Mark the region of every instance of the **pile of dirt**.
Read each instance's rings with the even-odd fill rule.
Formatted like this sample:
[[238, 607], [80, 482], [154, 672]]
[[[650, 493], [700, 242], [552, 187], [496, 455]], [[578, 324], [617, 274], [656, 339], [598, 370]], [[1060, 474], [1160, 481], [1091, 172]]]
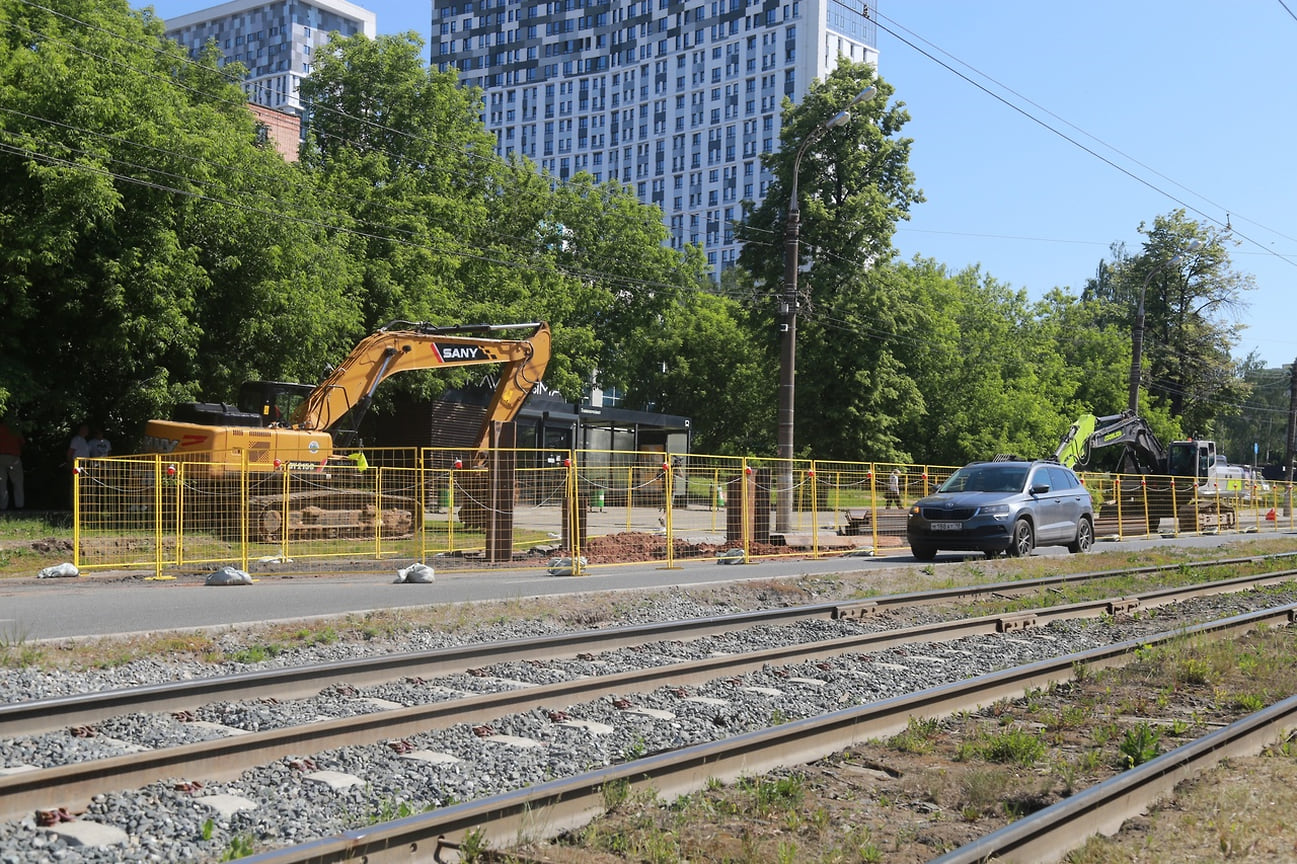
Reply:
[[[590, 564], [630, 563], [642, 561], [663, 560], [667, 558], [667, 539], [665, 534], [634, 532], [623, 532], [590, 538], [580, 551]], [[672, 545], [672, 555], [681, 558], [708, 558], [728, 549], [741, 548], [743, 544], [735, 542], [718, 543], [692, 543], [676, 537]], [[750, 555], [761, 555], [788, 554], [789, 548], [770, 544], [749, 544]]]
[[64, 538], [49, 537], [35, 540], [4, 541], [0, 543], [0, 549], [28, 549], [32, 551], [46, 554], [57, 553], [71, 553], [74, 545], [70, 539]]

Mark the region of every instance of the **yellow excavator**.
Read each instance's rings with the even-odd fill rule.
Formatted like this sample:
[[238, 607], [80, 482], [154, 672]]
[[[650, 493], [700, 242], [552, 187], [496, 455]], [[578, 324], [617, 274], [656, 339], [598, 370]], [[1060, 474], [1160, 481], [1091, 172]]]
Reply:
[[[199, 402], [178, 405], [171, 420], [151, 420], [146, 424], [142, 451], [169, 455], [178, 461], [201, 464], [209, 480], [219, 480], [237, 472], [319, 472], [328, 467], [337, 449], [349, 449], [356, 441], [359, 424], [380, 382], [401, 371], [498, 364], [498, 383], [476, 436], [474, 463], [482, 463], [493, 423], [515, 419], [526, 397], [541, 380], [550, 358], [550, 329], [546, 323], [435, 326], [394, 320], [367, 337], [318, 385], [283, 382], [245, 382], [240, 390], [237, 404]], [[396, 525], [412, 526], [414, 512], [358, 512], [373, 504], [357, 505], [356, 496], [326, 491], [293, 493], [285, 507], [283, 495], [258, 496], [252, 503], [262, 514], [257, 520], [257, 537], [272, 542], [282, 538], [284, 515], [288, 517], [290, 536], [371, 536], [380, 523], [389, 537]], [[520, 338], [501, 338], [490, 334], [525, 331]]]

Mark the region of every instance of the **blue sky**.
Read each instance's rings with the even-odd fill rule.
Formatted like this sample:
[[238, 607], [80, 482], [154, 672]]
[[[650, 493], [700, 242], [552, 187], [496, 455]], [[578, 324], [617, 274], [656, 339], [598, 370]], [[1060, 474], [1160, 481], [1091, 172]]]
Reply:
[[[1227, 3], [1192, 0], [1090, 0], [1084, 3], [1029, 0], [879, 0], [880, 73], [912, 115], [902, 134], [915, 140], [910, 165], [926, 197], [894, 239], [903, 257], [930, 257], [955, 270], [971, 265], [1034, 298], [1057, 286], [1079, 291], [1117, 241], [1138, 252], [1140, 224], [1184, 206], [1197, 221], [1230, 227], [1239, 244], [1230, 250], [1236, 271], [1254, 275], [1256, 286], [1232, 319], [1246, 326], [1235, 356], [1254, 351], [1271, 367], [1297, 359], [1297, 172], [1294, 168], [1297, 85], [1290, 61], [1297, 32], [1297, 1], [1243, 0]], [[415, 30], [427, 38], [431, 4], [425, 0], [370, 0], [361, 4], [377, 12], [379, 33]], [[164, 19], [205, 7], [202, 0], [166, 0], [152, 4]], [[961, 73], [962, 77], [885, 30], [893, 32]]]

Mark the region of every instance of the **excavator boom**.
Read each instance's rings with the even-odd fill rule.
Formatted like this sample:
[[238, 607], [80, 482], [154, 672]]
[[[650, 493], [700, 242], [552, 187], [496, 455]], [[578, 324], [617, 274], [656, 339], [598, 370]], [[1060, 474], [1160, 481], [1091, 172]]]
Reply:
[[[336, 437], [342, 436], [341, 423], [350, 415], [350, 429], [355, 429], [380, 383], [397, 372], [444, 367], [501, 364], [498, 386], [490, 404], [479, 439], [479, 447], [484, 447], [491, 422], [512, 420], [517, 414], [526, 396], [541, 381], [550, 357], [550, 330], [546, 323], [503, 325], [464, 325], [444, 327], [395, 320], [360, 342], [347, 357], [306, 400], [298, 417], [291, 418], [294, 429], [328, 431]], [[524, 338], [504, 339], [475, 335], [526, 329], [531, 330]]]
[[1167, 450], [1144, 420], [1132, 412], [1100, 417], [1086, 414], [1080, 417], [1062, 438], [1054, 456], [1063, 465], [1074, 468], [1087, 466], [1095, 449], [1118, 446], [1123, 448], [1118, 473], [1145, 474], [1166, 472]]

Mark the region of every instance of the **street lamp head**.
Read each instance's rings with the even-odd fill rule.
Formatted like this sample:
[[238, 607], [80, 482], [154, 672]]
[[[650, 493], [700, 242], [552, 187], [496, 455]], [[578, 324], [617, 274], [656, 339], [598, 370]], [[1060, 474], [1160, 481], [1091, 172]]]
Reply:
[[876, 85], [869, 85], [856, 96], [852, 100], [847, 107], [852, 107], [865, 101], [870, 100], [878, 93]]
[[1201, 245], [1200, 241], [1195, 238], [1188, 243], [1184, 251], [1178, 253], [1169, 260], [1165, 266], [1170, 267], [1179, 263], [1184, 259], [1186, 255], [1197, 250]]
[[863, 102], [873, 98], [877, 93], [877, 86], [871, 85], [862, 91], [849, 102], [847, 107], [840, 111], [822, 125], [824, 130], [836, 128], [850, 120], [851, 116], [849, 109]]
[[842, 110], [837, 113], [822, 125], [824, 130], [832, 129], [844, 124], [851, 118], [850, 112], [846, 110]]

